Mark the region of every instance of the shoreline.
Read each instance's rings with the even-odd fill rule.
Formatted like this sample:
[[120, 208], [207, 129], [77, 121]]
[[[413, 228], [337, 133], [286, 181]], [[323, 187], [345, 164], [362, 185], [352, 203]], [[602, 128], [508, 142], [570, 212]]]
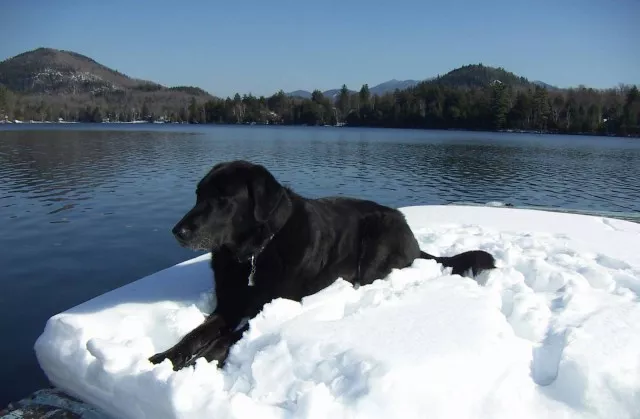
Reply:
[[384, 129], [404, 129], [411, 130], [434, 131], [472, 132], [495, 133], [518, 134], [551, 135], [584, 136], [591, 137], [628, 138], [640, 138], [640, 135], [622, 135], [607, 133], [571, 132], [549, 131], [523, 130], [514, 129], [496, 130], [476, 129], [454, 128], [442, 128], [412, 127], [408, 126], [404, 127], [380, 126], [356, 125], [348, 125], [343, 123], [336, 125], [318, 125], [296, 124], [268, 124], [251, 122], [241, 123], [205, 123], [146, 121], [125, 121], [109, 122], [105, 121], [101, 122], [77, 121], [24, 121], [14, 122], [13, 121], [0, 121], [0, 126], [45, 125], [68, 125], [83, 124], [98, 125], [102, 124], [107, 125], [182, 125], [227, 126], [272, 126], [297, 127], [349, 128]]

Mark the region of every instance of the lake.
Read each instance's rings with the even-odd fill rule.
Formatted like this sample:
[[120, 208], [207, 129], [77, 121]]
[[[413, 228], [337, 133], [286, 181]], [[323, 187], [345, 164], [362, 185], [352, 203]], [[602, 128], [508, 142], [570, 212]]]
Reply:
[[0, 337], [0, 407], [48, 384], [37, 364], [32, 346], [50, 316], [131, 281], [200, 254], [180, 248], [170, 234], [171, 227], [193, 203], [195, 184], [215, 162], [234, 159], [246, 159], [265, 164], [282, 182], [309, 197], [337, 194], [372, 199], [394, 207], [429, 204], [506, 202], [518, 206], [537, 206], [600, 213], [639, 221], [640, 215], [640, 139], [493, 133], [315, 127], [211, 126], [169, 125], [43, 125], [0, 126]]

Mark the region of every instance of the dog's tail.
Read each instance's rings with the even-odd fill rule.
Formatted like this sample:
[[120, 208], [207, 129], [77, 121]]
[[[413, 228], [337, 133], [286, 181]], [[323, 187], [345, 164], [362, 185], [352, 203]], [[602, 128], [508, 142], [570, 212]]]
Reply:
[[452, 256], [434, 256], [422, 251], [420, 253], [420, 258], [434, 260], [446, 267], [452, 267], [452, 274], [463, 275], [471, 270], [474, 277], [483, 271], [495, 268], [495, 259], [490, 253], [480, 250], [472, 250]]

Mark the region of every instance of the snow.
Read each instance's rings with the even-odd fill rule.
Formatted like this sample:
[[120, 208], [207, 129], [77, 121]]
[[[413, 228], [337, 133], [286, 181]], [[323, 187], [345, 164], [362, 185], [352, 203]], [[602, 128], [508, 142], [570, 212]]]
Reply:
[[607, 218], [501, 207], [422, 206], [402, 208], [424, 251], [445, 255], [479, 247], [494, 254], [499, 268], [474, 280], [453, 275], [433, 261], [418, 260], [409, 268], [392, 272], [387, 278], [357, 289], [339, 279], [330, 287], [300, 302], [280, 299], [267, 304], [232, 351], [223, 371], [201, 359], [194, 366], [174, 373], [168, 360], [153, 366], [146, 358], [167, 348], [202, 321], [215, 304], [207, 255], [197, 257], [98, 297], [52, 317], [34, 346], [39, 362], [53, 384], [119, 418], [515, 418], [640, 418], [640, 224]]

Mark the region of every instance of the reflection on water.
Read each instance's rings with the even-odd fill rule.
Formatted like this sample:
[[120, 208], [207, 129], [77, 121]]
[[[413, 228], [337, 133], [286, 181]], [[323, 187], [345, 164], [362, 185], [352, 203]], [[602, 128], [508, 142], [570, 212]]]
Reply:
[[516, 204], [623, 213], [626, 218], [635, 218], [640, 210], [640, 141], [625, 139], [396, 130], [260, 127], [191, 127], [177, 126], [112, 127], [79, 125], [68, 127], [16, 127], [0, 130], [0, 207], [2, 260], [0, 282], [0, 310], [3, 334], [15, 341], [10, 345], [0, 345], [0, 358], [13, 362], [0, 364], [0, 406], [45, 384], [33, 356], [32, 346], [49, 316], [94, 296], [196, 255], [174, 244], [170, 228], [192, 204], [195, 184], [215, 162], [240, 158], [264, 163], [279, 179], [304, 195], [312, 197], [336, 194], [372, 199], [391, 206], [498, 201]]

